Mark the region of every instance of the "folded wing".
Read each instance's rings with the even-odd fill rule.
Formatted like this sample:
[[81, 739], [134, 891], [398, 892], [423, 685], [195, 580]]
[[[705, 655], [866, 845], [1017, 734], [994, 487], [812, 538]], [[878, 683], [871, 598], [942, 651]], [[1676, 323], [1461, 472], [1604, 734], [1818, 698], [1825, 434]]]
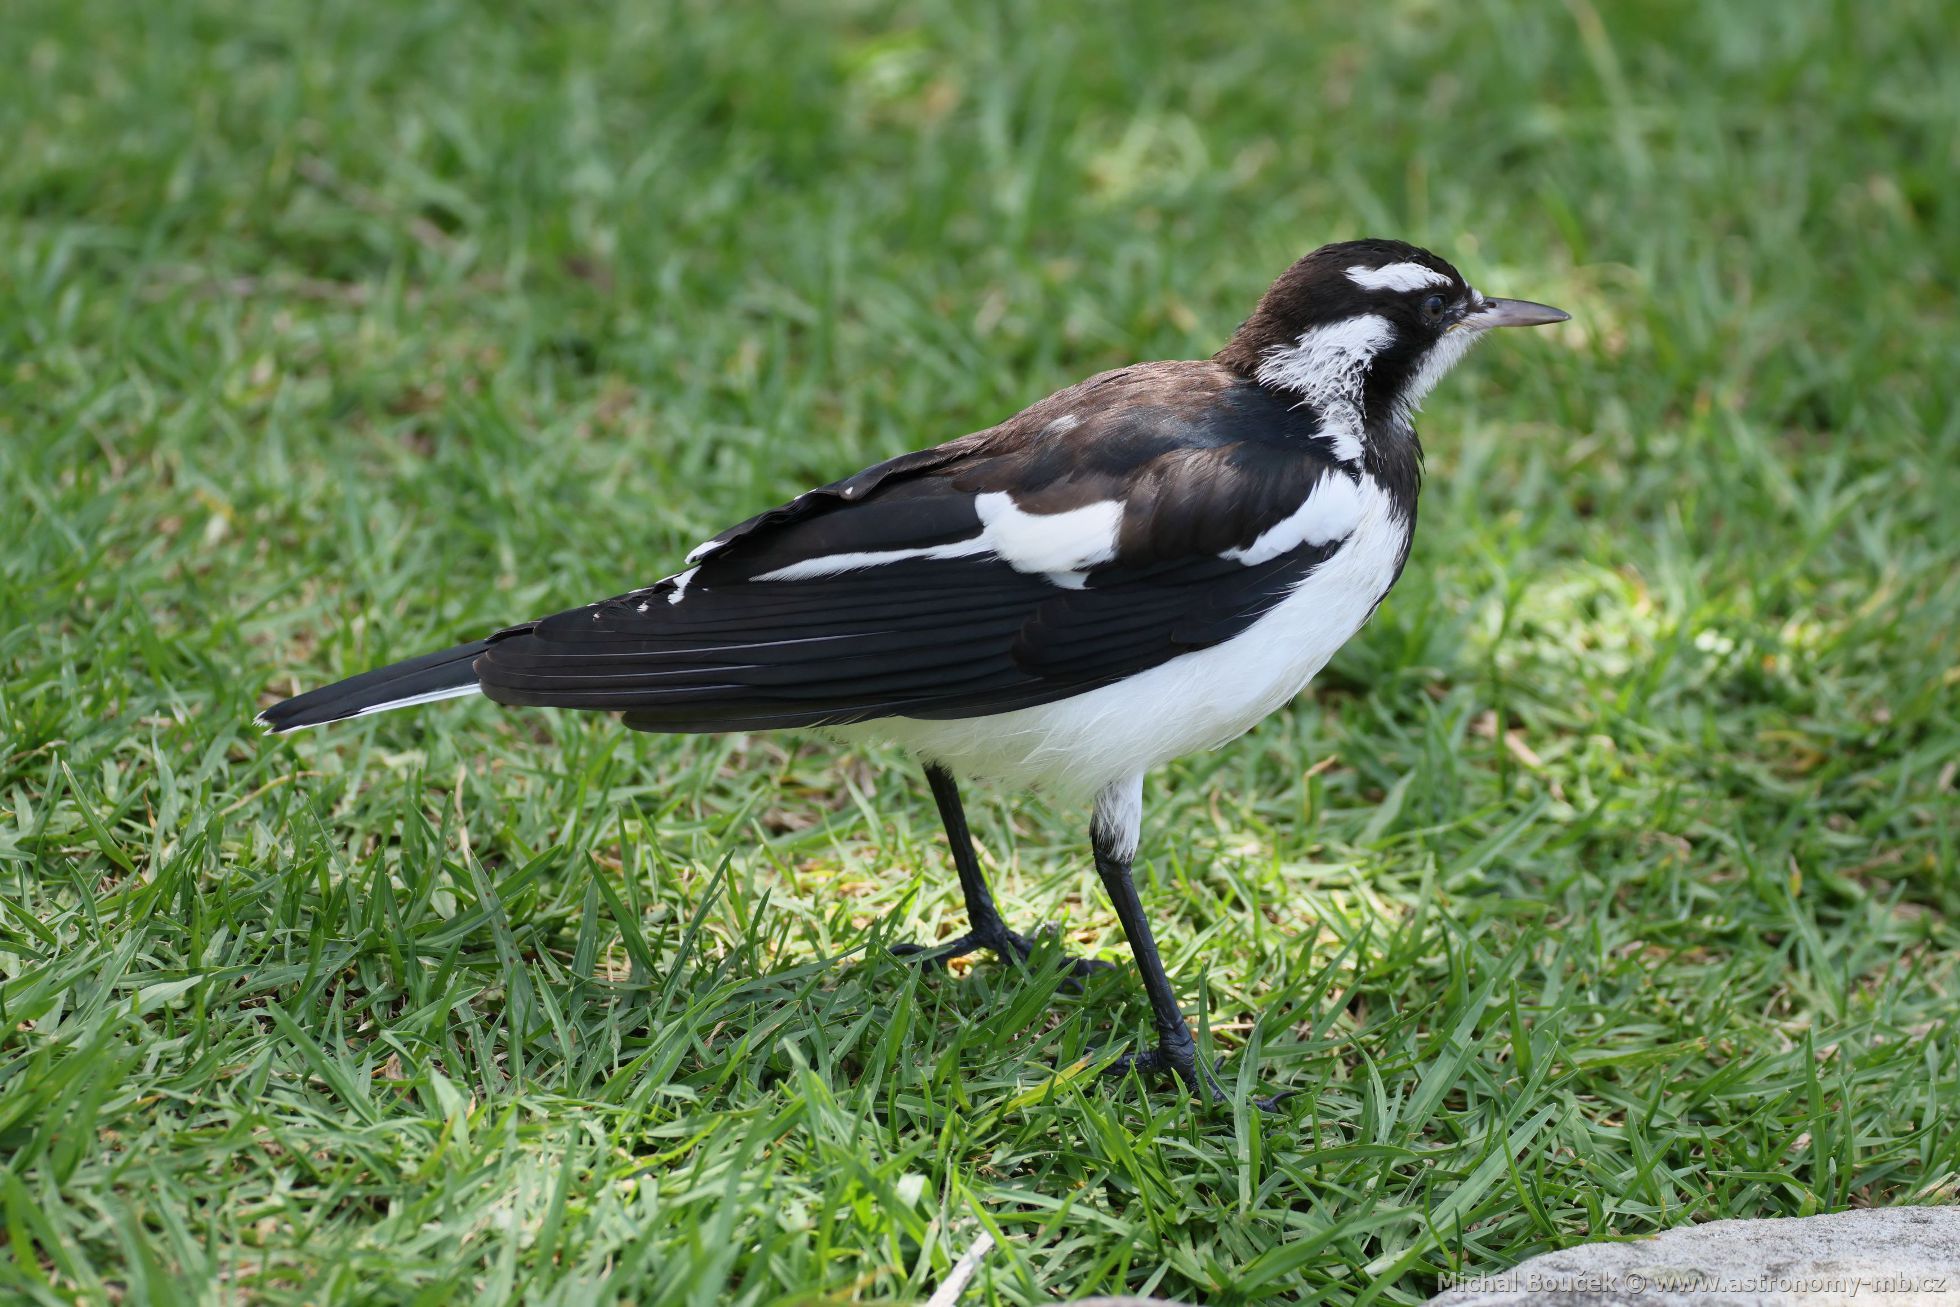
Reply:
[[1339, 550], [1360, 511], [1353, 481], [1324, 457], [1309, 414], [1283, 409], [1256, 387], [1199, 363], [1128, 368], [1059, 393], [998, 428], [875, 467], [747, 521], [696, 550], [691, 569], [648, 588], [499, 633], [474, 666], [486, 695], [502, 703], [621, 711], [638, 730], [703, 731], [843, 724], [884, 716], [947, 718], [992, 714], [1080, 694], [1238, 634]]

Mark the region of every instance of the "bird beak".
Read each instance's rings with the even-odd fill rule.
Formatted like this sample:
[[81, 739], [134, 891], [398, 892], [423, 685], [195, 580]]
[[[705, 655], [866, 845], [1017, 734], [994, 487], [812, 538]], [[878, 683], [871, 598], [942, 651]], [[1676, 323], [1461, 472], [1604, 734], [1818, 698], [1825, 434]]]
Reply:
[[1489, 328], [1545, 325], [1569, 320], [1571, 315], [1557, 308], [1531, 301], [1489, 298], [1461, 319], [1461, 325], [1480, 330]]

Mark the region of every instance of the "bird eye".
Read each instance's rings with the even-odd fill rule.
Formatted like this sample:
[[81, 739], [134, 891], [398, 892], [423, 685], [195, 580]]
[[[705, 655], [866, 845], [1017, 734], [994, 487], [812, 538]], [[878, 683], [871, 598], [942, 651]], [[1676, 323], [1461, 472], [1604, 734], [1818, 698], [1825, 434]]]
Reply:
[[1422, 310], [1425, 315], [1432, 320], [1438, 319], [1443, 315], [1445, 300], [1441, 295], [1431, 294], [1422, 303]]

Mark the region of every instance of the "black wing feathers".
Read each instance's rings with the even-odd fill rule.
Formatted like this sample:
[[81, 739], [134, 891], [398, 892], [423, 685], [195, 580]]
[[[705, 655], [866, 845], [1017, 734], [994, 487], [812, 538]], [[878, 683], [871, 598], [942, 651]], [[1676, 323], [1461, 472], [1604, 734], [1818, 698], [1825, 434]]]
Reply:
[[[1211, 363], [1145, 365], [1101, 376], [1053, 396], [1000, 427], [871, 468], [744, 522], [695, 552], [700, 564], [680, 578], [495, 636], [475, 666], [486, 695], [502, 703], [621, 710], [629, 727], [668, 732], [842, 724], [885, 715], [948, 718], [995, 713], [1070, 697], [1231, 637], [1250, 625], [1340, 547], [1302, 547], [1249, 565], [1231, 556], [1296, 511], [1323, 477], [1346, 475], [1325, 458], [1311, 415]], [[1005, 493], [1019, 514], [1056, 514], [1114, 501], [1122, 506], [1113, 559], [1075, 575], [1028, 573], [975, 544], [984, 529], [979, 497]], [[808, 565], [786, 581], [754, 579], [842, 555], [858, 563], [848, 571]], [[894, 552], [938, 549], [932, 558]]]
[[477, 678], [471, 663], [489, 648], [490, 640], [478, 640], [378, 668], [285, 700], [262, 711], [258, 718], [270, 731], [283, 732], [345, 719], [393, 703], [470, 686]]

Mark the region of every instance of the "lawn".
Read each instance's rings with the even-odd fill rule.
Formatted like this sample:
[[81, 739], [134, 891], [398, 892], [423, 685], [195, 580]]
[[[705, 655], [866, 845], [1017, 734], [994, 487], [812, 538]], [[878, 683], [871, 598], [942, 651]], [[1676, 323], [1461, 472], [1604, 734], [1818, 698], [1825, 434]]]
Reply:
[[[31, 1303], [800, 1303], [923, 1300], [983, 1230], [998, 1239], [963, 1302], [1014, 1305], [1124, 1288], [1216, 1302], [1404, 1302], [1555, 1246], [1710, 1219], [1955, 1200], [1960, 1177], [1960, 796], [1960, 21], [1947, 3], [1176, 3], [415, 4], [23, 0], [0, 32], [0, 977], [0, 1297]], [[1372, 233], [1434, 246], [1488, 291], [1561, 304], [1574, 322], [1486, 343], [1429, 401], [1423, 526], [1400, 588], [1309, 694], [1241, 741], [1150, 779], [1141, 882], [1172, 972], [1237, 1101], [1216, 1111], [1095, 1070], [1149, 1036], [1148, 1010], [1086, 853], [1084, 813], [979, 789], [969, 809], [1009, 920], [1123, 965], [1072, 993], [1052, 957], [921, 977], [887, 947], [955, 930], [960, 897], [922, 778], [902, 757], [799, 736], [643, 737], [601, 718], [446, 704], [275, 741], [250, 716], [293, 690], [655, 579], [720, 526], [876, 459], [973, 430], [1102, 367], [1213, 351], [1285, 263], [1320, 242]]]

